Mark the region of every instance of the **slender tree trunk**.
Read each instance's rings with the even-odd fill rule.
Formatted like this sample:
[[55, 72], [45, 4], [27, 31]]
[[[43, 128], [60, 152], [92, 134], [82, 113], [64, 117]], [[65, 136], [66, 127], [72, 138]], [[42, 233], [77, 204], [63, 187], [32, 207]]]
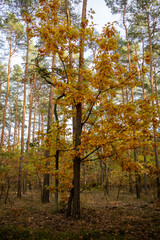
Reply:
[[[125, 22], [125, 18], [126, 10], [127, 2], [128, 1], [124, 0], [124, 4], [123, 19], [123, 24], [125, 28], [126, 37], [127, 45], [128, 54], [129, 68], [129, 72], [131, 72], [131, 63], [130, 50], [129, 41], [128, 34], [128, 30]], [[139, 175], [137, 171], [136, 172], [136, 190], [137, 198], [140, 198], [140, 190]], [[137, 153], [135, 148], [134, 151], [134, 161], [137, 162]], [[133, 89], [132, 87], [131, 90], [132, 103], [134, 102], [134, 98]], [[135, 136], [135, 130], [133, 133], [133, 136]]]
[[[151, 92], [154, 97], [154, 92], [153, 75], [153, 58], [152, 41], [150, 25], [149, 14], [147, 8], [146, 9], [147, 20], [148, 32], [149, 38], [150, 54], [150, 76]], [[157, 137], [157, 132], [156, 127], [154, 121], [154, 115], [153, 118], [153, 123], [154, 143], [155, 162], [157, 168], [158, 170], [159, 164], [158, 154]], [[158, 172], [157, 177], [157, 197], [160, 198], [160, 175]], [[154, 100], [152, 100], [152, 106], [154, 109]]]
[[[50, 85], [50, 92], [49, 101], [48, 116], [47, 133], [47, 135], [50, 131], [51, 126], [53, 119], [53, 92], [54, 88], [53, 85]], [[49, 173], [45, 173], [44, 176], [43, 187], [42, 202], [45, 203], [49, 202], [49, 189], [46, 187], [49, 187], [49, 182], [50, 178]], [[55, 54], [53, 54], [52, 63], [52, 77], [51, 81], [53, 82], [54, 74], [55, 60], [55, 56], [56, 58]], [[50, 158], [49, 160], [50, 154], [50, 150], [46, 150], [45, 155], [47, 159], [48, 157], [46, 164], [46, 166], [47, 168], [50, 164]]]
[[33, 123], [32, 136], [32, 140], [34, 143], [35, 133], [35, 129], [36, 115], [36, 107], [37, 103], [36, 96], [36, 84], [35, 86], [36, 78], [36, 72], [35, 75], [33, 86], [34, 101], [34, 118]]
[[[142, 62], [142, 86], [143, 100], [145, 100], [145, 89], [144, 85], [145, 81], [144, 74], [144, 59]], [[148, 174], [144, 173], [144, 185], [145, 193], [147, 193], [147, 175]], [[144, 154], [144, 164], [146, 168], [147, 162], [147, 157], [145, 153], [146, 152], [146, 148], [145, 147], [143, 148]], [[143, 60], [144, 58], [144, 41], [142, 38], [142, 42], [143, 56]], [[145, 142], [145, 138], [143, 138], [143, 142]]]
[[129, 172], [129, 191], [132, 195], [133, 191], [133, 185], [132, 178], [132, 174], [133, 173]]
[[29, 44], [28, 27], [28, 21], [27, 24], [26, 30], [27, 36], [27, 41], [26, 58], [25, 70], [24, 87], [24, 91], [23, 108], [22, 124], [21, 137], [21, 153], [19, 165], [19, 169], [18, 184], [18, 190], [17, 197], [20, 198], [21, 198], [22, 184], [22, 170], [23, 166], [24, 150], [24, 132], [25, 120], [26, 104], [26, 89], [28, 73], [28, 65], [29, 49]]
[[[30, 163], [29, 162], [29, 149], [30, 141], [31, 131], [31, 127], [32, 111], [33, 100], [32, 87], [32, 83], [33, 77], [31, 77], [30, 82], [30, 96], [29, 111], [29, 119], [28, 130], [28, 134], [26, 148], [26, 164]], [[28, 171], [26, 169], [25, 171], [24, 186], [24, 192], [23, 190], [24, 194], [28, 189]], [[30, 183], [29, 183], [30, 186], [32, 184]]]
[[20, 119], [18, 119], [18, 134], [17, 145], [17, 149], [18, 149], [20, 141]]
[[38, 95], [38, 149], [40, 146], [40, 138], [41, 124], [41, 111], [40, 98], [39, 93]]
[[0, 76], [0, 100], [1, 102], [1, 97], [2, 85], [2, 81]]
[[[154, 79], [155, 87], [156, 101], [157, 109], [159, 109], [159, 102], [158, 99], [159, 101], [158, 90], [157, 79], [156, 75], [157, 77], [156, 71], [156, 67], [154, 63]], [[160, 118], [159, 119], [160, 121]]]
[[26, 151], [27, 157], [29, 154], [29, 147], [30, 141], [31, 131], [31, 127], [32, 113], [33, 100], [32, 87], [32, 80], [33, 80], [31, 77], [30, 82], [30, 97], [29, 112], [29, 118], [28, 131], [28, 135], [27, 142]]
[[59, 122], [57, 110], [57, 105], [55, 102], [54, 109], [54, 114], [57, 125], [57, 129], [56, 144], [56, 149], [55, 164], [55, 199], [54, 204], [55, 202], [54, 209], [56, 213], [58, 210], [58, 194], [59, 178], [58, 174], [59, 166], [59, 151], [58, 147], [59, 143], [58, 145], [59, 139]]
[[100, 181], [101, 185], [103, 189], [104, 179], [104, 175], [103, 162], [104, 161], [100, 160], [100, 166], [101, 172], [100, 176], [101, 174]]
[[18, 108], [18, 101], [19, 89], [19, 85], [17, 82], [17, 92], [15, 104], [15, 117], [14, 132], [14, 141], [13, 142], [14, 148], [17, 143], [18, 142], [15, 140], [19, 139], [17, 137], [17, 122]]
[[11, 99], [9, 99], [9, 124], [8, 137], [8, 148], [10, 148], [10, 144], [11, 132]]
[[35, 101], [34, 104], [34, 116], [33, 123], [32, 136], [32, 140], [34, 143], [35, 137], [35, 130], [36, 122], [36, 118], [37, 104], [37, 100], [35, 96], [34, 101]]
[[[73, 197], [74, 191], [74, 178], [72, 182], [73, 183], [73, 187], [70, 191], [70, 196], [68, 201], [67, 212], [67, 216], [71, 216], [72, 210]], [[69, 27], [71, 22], [70, 17], [70, 13], [68, 4], [68, 0], [65, 0], [66, 8], [67, 25], [69, 31]], [[73, 137], [73, 145], [75, 145], [75, 139], [76, 127], [76, 123], [74, 115], [72, 118]], [[72, 68], [72, 54], [71, 41], [69, 38], [69, 48], [68, 46], [69, 54], [69, 58], [70, 68]], [[72, 110], [74, 113], [75, 108], [76, 107], [72, 105]]]
[[109, 193], [109, 168], [105, 162], [105, 173], [106, 171], [105, 175], [106, 175], [104, 189], [104, 195], [108, 195]]
[[5, 124], [6, 116], [7, 107], [9, 92], [9, 88], [10, 78], [11, 64], [12, 48], [12, 36], [10, 33], [10, 46], [9, 57], [8, 66], [8, 70], [7, 85], [7, 89], [5, 103], [3, 116], [3, 120], [1, 134], [1, 142], [0, 147], [1, 149], [3, 145], [4, 135]]
[[[43, 135], [44, 133], [44, 112], [42, 109], [41, 116], [41, 120], [42, 124], [41, 131]], [[44, 104], [44, 101], [45, 91], [44, 90], [46, 89], [43, 89], [43, 97], [42, 101]], [[44, 110], [44, 105], [43, 103], [43, 108]], [[42, 142], [43, 144], [43, 140], [42, 138]]]

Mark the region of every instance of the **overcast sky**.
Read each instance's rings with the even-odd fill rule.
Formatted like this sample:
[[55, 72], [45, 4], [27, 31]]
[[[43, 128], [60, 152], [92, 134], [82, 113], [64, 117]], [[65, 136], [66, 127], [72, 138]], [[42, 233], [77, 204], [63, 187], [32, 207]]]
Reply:
[[88, 0], [87, 9], [88, 12], [91, 7], [95, 12], [93, 22], [94, 20], [94, 23], [98, 24], [97, 28], [100, 32], [102, 28], [106, 23], [110, 22], [117, 21], [118, 21], [119, 17], [120, 16], [114, 15], [112, 15], [110, 10], [109, 7], [108, 9], [104, 0]]
[[[108, 9], [104, 0], [88, 0], [87, 3], [87, 13], [91, 7], [95, 12], [96, 13], [92, 16], [94, 17], [92, 21], [96, 24], [97, 24], [96, 28], [100, 33], [105, 24], [107, 24], [109, 22], [118, 21], [120, 18], [120, 16], [114, 15], [112, 15], [110, 10], [109, 7]], [[80, 5], [79, 4], [78, 10], [81, 15], [82, 8], [81, 10], [82, 6]], [[16, 55], [20, 55], [20, 54], [19, 52], [12, 57], [18, 59], [18, 56]], [[118, 31], [121, 31], [121, 33], [123, 32], [122, 29], [118, 28]], [[117, 26], [116, 27], [117, 29]]]

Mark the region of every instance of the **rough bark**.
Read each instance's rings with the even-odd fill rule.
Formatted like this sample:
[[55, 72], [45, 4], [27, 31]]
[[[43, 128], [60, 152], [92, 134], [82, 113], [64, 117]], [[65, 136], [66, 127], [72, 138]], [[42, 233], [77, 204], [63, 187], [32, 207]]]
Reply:
[[[80, 217], [80, 168], [81, 158], [79, 154], [76, 154], [76, 155], [73, 162], [74, 164], [73, 168], [74, 180], [74, 185], [73, 202], [73, 206], [72, 215], [74, 219], [79, 219]], [[82, 131], [82, 103], [80, 102], [76, 104], [76, 118], [75, 123], [76, 121], [75, 138], [75, 150], [78, 151], [78, 148], [81, 144], [81, 139], [80, 139]], [[82, 86], [83, 76], [81, 70], [83, 69], [84, 49], [84, 38], [83, 33], [80, 40], [80, 46], [79, 65], [79, 70], [78, 79], [79, 91], [81, 91]], [[85, 25], [87, 4], [87, 0], [83, 0], [82, 17], [81, 28], [84, 29], [85, 29]]]
[[[53, 119], [53, 92], [54, 88], [52, 84], [50, 86], [49, 106], [48, 111], [48, 116], [47, 133], [51, 132], [50, 131], [51, 126]], [[44, 203], [50, 202], [49, 201], [49, 191], [48, 186], [49, 188], [49, 182], [50, 178], [49, 173], [48, 173], [44, 174], [43, 188], [42, 201]], [[55, 59], [55, 55], [53, 55], [52, 62], [52, 77], [51, 81], [53, 82], [54, 73]], [[50, 155], [50, 150], [46, 150], [45, 155], [47, 159], [49, 159]], [[47, 168], [50, 164], [50, 161], [48, 160], [47, 160], [46, 165]]]
[[58, 147], [59, 137], [59, 122], [57, 110], [57, 105], [55, 102], [54, 108], [54, 112], [55, 120], [57, 124], [57, 129], [56, 144], [56, 148], [55, 163], [55, 172], [56, 170], [55, 177], [55, 194], [54, 209], [56, 213], [58, 210], [58, 196], [59, 198], [58, 194], [59, 178], [58, 174], [59, 166], [59, 151]]
[[[73, 187], [70, 191], [70, 196], [68, 201], [67, 212], [67, 216], [71, 216], [72, 210], [73, 195], [74, 193], [74, 179], [73, 181]], [[68, 0], [65, 0], [66, 8], [67, 25], [67, 27], [69, 31], [70, 21], [71, 21], [70, 18], [70, 13], [68, 4]], [[69, 44], [68, 48], [69, 52], [69, 60], [70, 68], [72, 68], [72, 54], [71, 41], [69, 38]], [[75, 145], [75, 134], [76, 130], [75, 132], [76, 126], [75, 118], [74, 115], [72, 119], [73, 133], [73, 145]], [[72, 111], [74, 111], [75, 107], [76, 106], [72, 106]]]

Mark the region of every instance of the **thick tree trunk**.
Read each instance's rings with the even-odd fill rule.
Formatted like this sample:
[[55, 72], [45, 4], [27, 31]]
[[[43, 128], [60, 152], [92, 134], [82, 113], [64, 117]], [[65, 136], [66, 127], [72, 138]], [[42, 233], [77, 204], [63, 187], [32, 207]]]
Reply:
[[57, 103], [55, 103], [54, 108], [54, 112], [55, 120], [57, 124], [57, 129], [56, 144], [56, 148], [55, 163], [55, 169], [56, 173], [55, 174], [55, 194], [54, 209], [56, 213], [58, 210], [58, 196], [59, 198], [58, 194], [59, 180], [59, 176], [58, 172], [59, 168], [59, 148], [58, 150], [59, 143], [58, 145], [59, 141], [59, 122], [57, 110]]
[[[80, 161], [81, 163], [80, 155], [76, 154], [75, 158], [74, 159], [74, 166], [73, 170], [74, 178], [74, 185], [73, 202], [73, 207], [72, 214], [73, 218], [77, 219], [80, 218]], [[76, 106], [76, 125], [75, 142], [75, 147], [76, 151], [78, 151], [78, 147], [81, 145], [81, 141], [80, 136], [81, 138], [82, 126], [81, 127], [82, 120], [81, 122], [82, 114], [82, 104], [80, 103], [79, 102]]]
[[[71, 216], [72, 210], [73, 197], [74, 191], [74, 179], [73, 181], [73, 187], [70, 191], [70, 196], [68, 201], [67, 212], [67, 216]], [[68, 4], [68, 0], [65, 0], [66, 8], [66, 9], [67, 25], [69, 31], [70, 21], [70, 13]], [[73, 145], [75, 145], [75, 140], [76, 126], [75, 117], [72, 118], [73, 138]], [[69, 38], [69, 44], [68, 48], [69, 52], [69, 58], [70, 68], [72, 68], [72, 52], [71, 45], [71, 41]], [[76, 106], [72, 106], [72, 110], [74, 111], [75, 107]]]
[[[51, 132], [50, 131], [51, 126], [53, 119], [53, 92], [54, 88], [53, 85], [50, 85], [50, 90], [49, 103], [48, 114], [48, 118], [47, 133]], [[49, 173], [48, 173], [44, 174], [43, 188], [42, 201], [44, 203], [50, 202], [49, 201], [49, 189], [46, 187], [49, 187], [49, 177], [50, 179]], [[55, 61], [55, 55], [53, 55], [52, 62], [52, 77], [51, 81], [53, 82], [54, 73]], [[50, 150], [46, 150], [45, 155], [47, 159], [46, 166], [47, 168], [50, 164], [50, 161], [48, 160], [50, 156]]]
[[57, 148], [56, 152], [55, 163], [55, 168], [56, 172], [55, 177], [55, 196], [54, 207], [54, 211], [57, 212], [58, 210], [58, 202], [59, 194], [58, 190], [59, 184], [59, 177], [57, 172], [59, 169], [59, 151]]
[[[73, 169], [74, 179], [74, 185], [73, 202], [73, 206], [72, 215], [74, 219], [79, 219], [80, 217], [80, 167], [81, 159], [79, 154], [75, 154], [77, 155], [74, 158], [74, 165]], [[76, 121], [75, 138], [75, 150], [78, 151], [78, 148], [81, 144], [82, 123], [82, 104], [80, 101], [76, 106], [76, 118], [75, 123]], [[80, 40], [80, 46], [79, 65], [79, 70], [78, 81], [79, 89], [77, 90], [81, 91], [82, 85], [83, 76], [81, 70], [83, 69], [84, 49], [84, 38], [83, 33]], [[85, 29], [86, 14], [87, 4], [87, 0], [83, 0], [82, 18], [81, 27], [83, 29]]]

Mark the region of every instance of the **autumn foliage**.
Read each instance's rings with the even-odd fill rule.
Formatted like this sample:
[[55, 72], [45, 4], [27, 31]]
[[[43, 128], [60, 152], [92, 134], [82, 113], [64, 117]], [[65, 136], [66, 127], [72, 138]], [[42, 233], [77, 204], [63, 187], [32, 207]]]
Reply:
[[[30, 40], [33, 38], [38, 39], [37, 55], [33, 62], [35, 66], [29, 71], [36, 74], [37, 87], [41, 83], [46, 84], [47, 88], [54, 86], [54, 117], [49, 132], [44, 131], [44, 127], [38, 131], [37, 135], [30, 144], [29, 156], [24, 153], [24, 160], [22, 172], [23, 178], [29, 186], [34, 186], [43, 188], [43, 175], [48, 173], [51, 180], [49, 186], [44, 186], [51, 192], [59, 191], [61, 196], [62, 205], [64, 206], [69, 198], [69, 193], [74, 189], [75, 179], [74, 164], [77, 158], [80, 159], [81, 170], [81, 186], [85, 188], [92, 186], [93, 181], [97, 187], [100, 183], [103, 187], [108, 182], [118, 184], [121, 178], [116, 178], [115, 175], [124, 177], [126, 185], [129, 185], [128, 180], [132, 174], [132, 183], [136, 181], [137, 176], [143, 177], [145, 173], [149, 177], [155, 182], [160, 173], [159, 165], [154, 162], [154, 150], [156, 145], [159, 152], [159, 124], [160, 114], [159, 107], [156, 103], [157, 99], [157, 95], [149, 92], [144, 96], [135, 94], [139, 91], [142, 91], [142, 76], [147, 76], [151, 59], [151, 54], [148, 50], [142, 56], [135, 51], [133, 51], [130, 65], [123, 60], [122, 51], [119, 46], [120, 37], [115, 28], [115, 24], [109, 23], [104, 26], [101, 34], [97, 33], [93, 23], [90, 24], [87, 19], [82, 19], [81, 24], [75, 24], [72, 19], [68, 19], [61, 5], [61, 1], [57, 0], [53, 1], [46, 0], [40, 1], [39, 6], [32, 16], [28, 15], [24, 15], [25, 21], [29, 24], [28, 35]], [[19, 152], [18, 148], [9, 149], [5, 146], [1, 148], [0, 170], [2, 174], [0, 183], [2, 190], [6, 180], [11, 182], [18, 171], [16, 159]], [[75, 145], [76, 133], [78, 124], [74, 126], [74, 122], [78, 114], [78, 106], [81, 106], [80, 118], [80, 123], [81, 129], [79, 139], [79, 143]], [[56, 56], [56, 64], [52, 69], [50, 58]], [[103, 178], [101, 184], [98, 175], [100, 170]], [[50, 150], [50, 156], [46, 158], [45, 151]], [[55, 188], [55, 179], [58, 180], [58, 190]], [[55, 163], [58, 159], [58, 169], [56, 169]], [[145, 66], [140, 68], [141, 61]], [[148, 161], [143, 161], [145, 156]], [[100, 162], [100, 168], [97, 162]], [[12, 164], [15, 166], [11, 169]], [[48, 61], [47, 65], [44, 61]]]

